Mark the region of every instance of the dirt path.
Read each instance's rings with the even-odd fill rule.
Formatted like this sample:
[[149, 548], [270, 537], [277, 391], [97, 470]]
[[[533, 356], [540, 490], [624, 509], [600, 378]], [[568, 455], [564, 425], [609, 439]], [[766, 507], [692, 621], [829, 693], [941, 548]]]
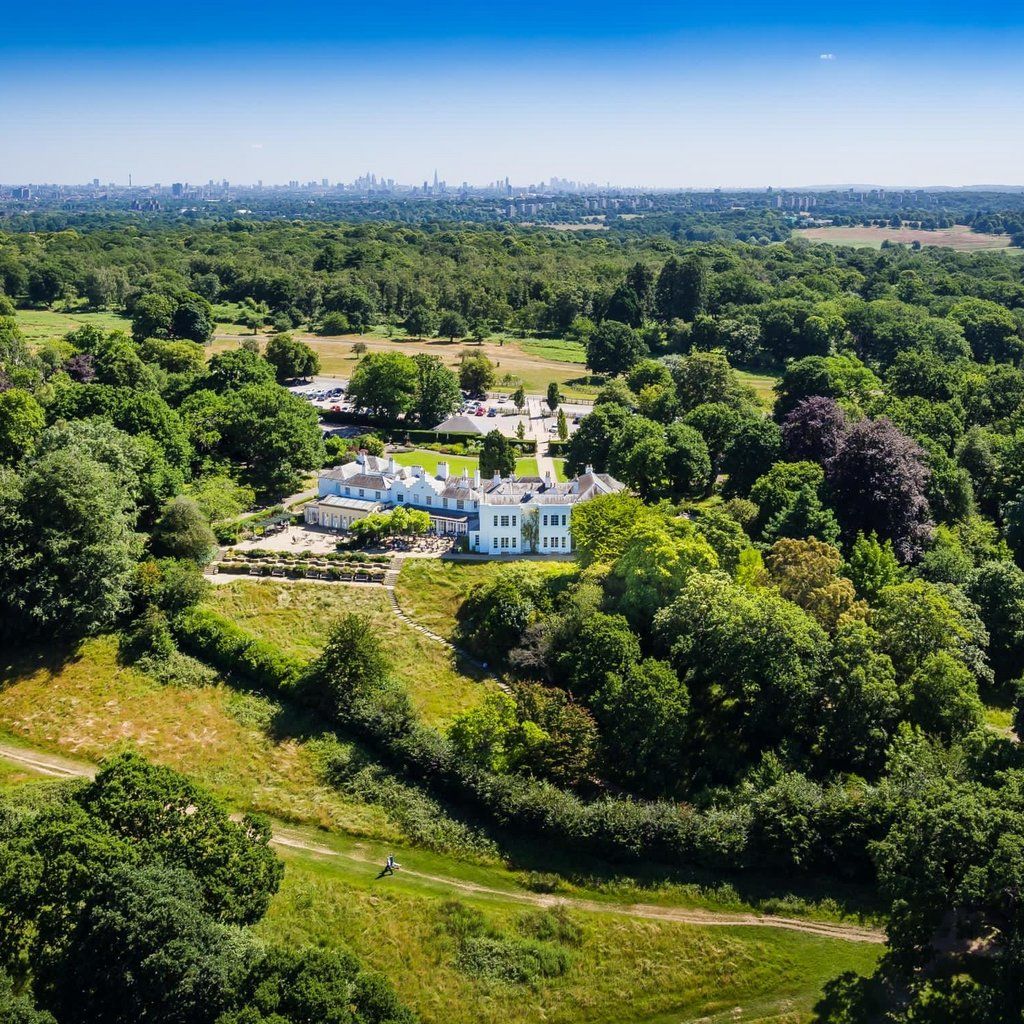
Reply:
[[[687, 924], [703, 927], [762, 927], [796, 931], [829, 939], [880, 944], [885, 941], [884, 932], [867, 927], [748, 913], [736, 913], [635, 903], [618, 903], [503, 889], [450, 877], [427, 874], [403, 866], [398, 874], [420, 879], [463, 893], [494, 897], [505, 901], [544, 908], [558, 906], [593, 913], [602, 913]], [[0, 742], [0, 758], [29, 768], [44, 775], [62, 778], [91, 778], [95, 773], [95, 765]], [[271, 842], [281, 847], [298, 850], [317, 856], [339, 858], [366, 865], [371, 869], [378, 867], [377, 860], [351, 852], [343, 852], [310, 841], [297, 832], [279, 827], [273, 829]]]

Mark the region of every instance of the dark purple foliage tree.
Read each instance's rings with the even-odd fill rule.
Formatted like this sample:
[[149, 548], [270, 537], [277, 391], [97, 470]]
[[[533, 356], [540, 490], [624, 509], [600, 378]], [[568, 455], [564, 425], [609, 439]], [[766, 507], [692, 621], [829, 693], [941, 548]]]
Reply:
[[882, 539], [891, 539], [897, 556], [904, 562], [914, 561], [931, 533], [930, 511], [925, 492], [930, 473], [923, 449], [886, 418], [876, 420], [866, 419], [850, 426], [836, 455], [826, 466], [826, 479], [832, 490], [833, 504], [840, 521], [844, 538], [850, 543], [860, 532], [866, 536], [875, 533]]
[[94, 380], [96, 376], [93, 355], [86, 353], [79, 353], [67, 359], [64, 368], [71, 379], [80, 383], [88, 383]]
[[826, 466], [837, 454], [847, 430], [847, 419], [844, 411], [833, 398], [821, 396], [814, 396], [801, 400], [784, 418], [782, 430], [784, 450], [789, 458], [796, 461], [813, 461]]

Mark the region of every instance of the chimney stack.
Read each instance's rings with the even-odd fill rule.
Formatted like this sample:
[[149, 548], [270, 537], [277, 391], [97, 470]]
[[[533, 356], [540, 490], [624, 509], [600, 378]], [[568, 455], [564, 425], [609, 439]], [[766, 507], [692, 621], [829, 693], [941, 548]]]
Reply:
[[395, 475], [396, 471], [396, 464], [393, 455], [389, 457], [388, 464], [388, 471], [389, 475]]
[[492, 477], [492, 484], [497, 485], [501, 483], [501, 477], [499, 472], [496, 469]]
[[585, 475], [592, 475], [594, 472], [593, 466], [588, 463], [585, 467]]
[[473, 488], [479, 490], [481, 483], [481, 476], [479, 468], [475, 468], [473, 475]]
[[437, 478], [442, 481], [447, 481], [449, 477], [449, 465], [447, 461], [438, 462], [437, 467]]

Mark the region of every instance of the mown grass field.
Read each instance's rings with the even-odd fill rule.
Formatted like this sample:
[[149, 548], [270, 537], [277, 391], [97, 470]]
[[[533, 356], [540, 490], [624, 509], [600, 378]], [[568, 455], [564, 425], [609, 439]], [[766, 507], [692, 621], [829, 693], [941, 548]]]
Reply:
[[586, 349], [582, 343], [563, 339], [538, 339], [534, 340], [525, 340], [518, 343], [520, 348], [526, 353], [550, 360], [573, 363], [584, 365], [586, 361]]
[[66, 312], [54, 310], [18, 309], [16, 313], [16, 319], [27, 341], [31, 344], [37, 344], [53, 338], [59, 338], [81, 326], [88, 324], [94, 325], [105, 331], [120, 330], [131, 333], [131, 321], [114, 313], [105, 311], [95, 312], [82, 311]]
[[[461, 456], [449, 455], [428, 449], [418, 448], [407, 452], [393, 453], [397, 464], [403, 466], [420, 465], [428, 474], [436, 475], [438, 462], [447, 462], [450, 474], [454, 476], [460, 475], [465, 468], [471, 475], [479, 466], [479, 459], [475, 456]], [[536, 458], [532, 457], [517, 458], [515, 472], [517, 476], [537, 475], [538, 470]]]
[[322, 648], [331, 624], [344, 613], [355, 612], [369, 616], [382, 646], [392, 659], [396, 676], [402, 681], [423, 718], [433, 724], [443, 723], [459, 712], [477, 704], [492, 684], [469, 674], [470, 666], [455, 666], [450, 652], [439, 643], [426, 638], [396, 617], [383, 587], [353, 587], [267, 581], [242, 580], [213, 589], [206, 604], [244, 629], [302, 658], [314, 657]]
[[[496, 561], [463, 561], [439, 559], [408, 559], [403, 564], [396, 587], [396, 595], [404, 611], [417, 621], [440, 635], [450, 638], [454, 633], [457, 611], [474, 585], [492, 579], [507, 563]], [[537, 571], [559, 576], [576, 571], [572, 562], [539, 561], [531, 564]]]
[[[284, 883], [259, 931], [287, 943], [346, 944], [371, 966], [386, 972], [426, 1024], [513, 1024], [542, 1021], [552, 1024], [619, 1024], [626, 1021], [653, 1024], [702, 1020], [720, 1013], [729, 1021], [806, 1021], [825, 981], [843, 970], [871, 971], [882, 947], [772, 930], [698, 926], [577, 910], [568, 912], [581, 931], [581, 942], [568, 948], [571, 963], [564, 976], [523, 985], [478, 978], [459, 965], [457, 945], [442, 929], [442, 901], [455, 897], [483, 912], [489, 926], [505, 936], [517, 936], [537, 912], [500, 893], [468, 893], [399, 871], [395, 877], [375, 880], [376, 868], [389, 849], [378, 843], [359, 843], [345, 859], [312, 856], [301, 851], [283, 851], [287, 867]], [[399, 864], [425, 874], [444, 869], [436, 855], [397, 850]], [[461, 866], [456, 870], [468, 882], [493, 886], [494, 869]]]
[[774, 389], [780, 378], [774, 375], [741, 370], [735, 370], [741, 382], [752, 388], [760, 402], [767, 408], [771, 408], [776, 398]]
[[107, 636], [85, 641], [78, 650], [45, 655], [6, 656], [0, 664], [0, 732], [22, 741], [71, 756], [95, 761], [123, 749], [135, 748], [152, 760], [192, 775], [235, 808], [264, 812], [279, 819], [385, 838], [400, 835], [380, 810], [349, 800], [320, 781], [318, 741], [325, 731], [313, 717], [296, 708], [254, 693], [244, 693], [225, 685], [182, 687], [165, 686], [138, 670], [118, 664], [116, 638]]

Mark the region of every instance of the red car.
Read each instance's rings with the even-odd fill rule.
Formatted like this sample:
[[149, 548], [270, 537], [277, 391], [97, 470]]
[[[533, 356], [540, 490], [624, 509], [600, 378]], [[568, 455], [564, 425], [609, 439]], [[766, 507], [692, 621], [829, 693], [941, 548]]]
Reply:
[[475, 415], [480, 416], [485, 415], [486, 409], [483, 405], [477, 408]]

